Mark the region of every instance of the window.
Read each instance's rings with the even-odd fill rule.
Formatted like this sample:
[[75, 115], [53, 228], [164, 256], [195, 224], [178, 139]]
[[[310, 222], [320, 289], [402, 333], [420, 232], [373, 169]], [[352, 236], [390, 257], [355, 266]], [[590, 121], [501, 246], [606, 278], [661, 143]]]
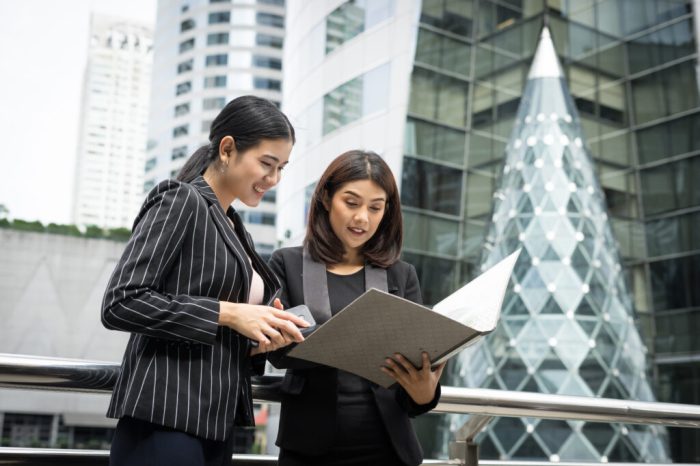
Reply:
[[258, 25], [263, 25], [281, 28], [284, 28], [284, 17], [278, 15], [267, 13], [257, 13], [256, 17]]
[[185, 93], [190, 92], [191, 88], [191, 81], [187, 81], [176, 85], [176, 95], [181, 95]]
[[269, 190], [265, 192], [262, 198], [263, 203], [264, 202], [268, 202], [272, 203], [276, 202], [276, 190], [272, 189], [274, 190]]
[[402, 190], [401, 195], [402, 204], [431, 211], [435, 211], [458, 216], [460, 215], [462, 194], [462, 171], [457, 169], [404, 156], [402, 186], [408, 186], [412, 188]]
[[144, 182], [144, 184], [143, 188], [145, 193], [149, 192], [155, 185], [156, 183], [157, 182], [153, 179], [152, 179]]
[[230, 0], [210, 0], [209, 3], [229, 3], [232, 1]]
[[230, 17], [231, 13], [227, 11], [222, 12], [218, 12], [210, 13], [208, 17], [208, 24], [213, 24], [230, 23]]
[[393, 14], [393, 0], [375, 0], [364, 2], [354, 0], [350, 0], [341, 5], [328, 15], [326, 19], [326, 54], [330, 53], [344, 43], [355, 37], [368, 28], [370, 28], [389, 17]]
[[700, 177], [700, 155], [640, 171], [642, 190], [642, 199], [645, 215], [652, 215], [700, 205], [700, 185], [697, 181]]
[[406, 126], [404, 153], [408, 155], [416, 155], [438, 161], [443, 161], [460, 165], [464, 164], [465, 140], [465, 132], [436, 125], [418, 120], [408, 119]]
[[177, 74], [180, 74], [191, 71], [193, 68], [194, 60], [192, 59], [187, 60], [187, 61], [179, 63], [177, 67]]
[[155, 157], [151, 157], [153, 158], [150, 158], [145, 162], [144, 171], [148, 172], [149, 171], [153, 169], [157, 164], [157, 158]]
[[204, 133], [208, 133], [210, 132], [212, 120], [203, 120], [201, 126], [201, 131]]
[[257, 67], [281, 70], [282, 66], [282, 62], [281, 59], [264, 56], [254, 55], [253, 58], [253, 66]]
[[177, 160], [183, 158], [187, 156], [187, 146], [180, 146], [172, 149], [171, 156], [171, 160]]
[[182, 21], [180, 25], [180, 33], [185, 32], [194, 28], [195, 26], [195, 21], [192, 19], [188, 19], [183, 21]]
[[270, 225], [275, 226], [275, 214], [271, 213], [252, 211], [246, 211], [246, 221], [251, 224], [255, 224]]
[[218, 66], [226, 66], [228, 63], [228, 54], [216, 54], [214, 55], [210, 55], [206, 56], [205, 62], [205, 66], [209, 67]]
[[216, 88], [225, 87], [227, 83], [227, 76], [223, 75], [219, 76], [209, 76], [204, 78], [204, 88]]
[[189, 113], [190, 111], [190, 104], [188, 103], [184, 103], [182, 104], [176, 105], [174, 111], [174, 116], [176, 117], [184, 115]]
[[680, 64], [646, 76], [631, 81], [632, 93], [635, 104], [636, 123], [643, 123], [671, 115], [697, 107], [700, 103], [696, 79], [695, 65], [693, 61], [687, 61]]
[[223, 108], [226, 104], [226, 99], [223, 97], [215, 97], [213, 98], [207, 98], [203, 100], [203, 110], [219, 110]]
[[175, 138], [188, 135], [189, 129], [189, 125], [185, 124], [185, 125], [178, 126], [174, 128], [172, 133], [174, 138]]
[[255, 77], [254, 80], [254, 85], [255, 89], [260, 89], [277, 90], [277, 91], [281, 90], [281, 81], [267, 78], [263, 78]]
[[323, 135], [327, 134], [364, 116], [378, 111], [385, 110], [388, 103], [390, 67], [387, 63], [345, 83], [324, 96], [323, 101]]
[[262, 46], [266, 46], [281, 49], [283, 46], [283, 37], [274, 36], [266, 34], [256, 34], [256, 45]]
[[700, 281], [700, 255], [695, 255], [650, 263], [651, 280], [654, 308], [656, 312], [666, 310], [687, 308], [700, 306], [700, 289], [697, 285]]
[[180, 43], [179, 46], [179, 53], [183, 53], [193, 49], [195, 44], [195, 40], [196, 39], [192, 38], [187, 40]]
[[272, 5], [284, 7], [285, 5], [285, 0], [257, 0], [257, 4]]
[[222, 32], [220, 33], [212, 33], [208, 34], [207, 39], [207, 45], [211, 45], [228, 44], [229, 40], [229, 32]]

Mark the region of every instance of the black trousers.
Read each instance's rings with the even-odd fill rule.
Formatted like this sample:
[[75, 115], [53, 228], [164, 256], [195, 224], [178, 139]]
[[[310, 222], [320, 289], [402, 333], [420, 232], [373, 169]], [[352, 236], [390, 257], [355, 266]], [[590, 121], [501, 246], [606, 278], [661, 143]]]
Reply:
[[112, 442], [110, 453], [110, 466], [230, 466], [233, 449], [233, 435], [227, 442], [208, 440], [166, 427], [129, 417], [119, 419]]

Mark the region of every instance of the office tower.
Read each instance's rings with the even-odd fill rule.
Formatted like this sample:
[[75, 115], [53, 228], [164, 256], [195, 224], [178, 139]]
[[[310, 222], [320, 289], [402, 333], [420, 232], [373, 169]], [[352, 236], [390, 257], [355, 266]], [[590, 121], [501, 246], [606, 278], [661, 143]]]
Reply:
[[[174, 177], [190, 155], [201, 146], [207, 144], [211, 122], [227, 102], [238, 96], [252, 94], [268, 99], [280, 106], [282, 79], [282, 49], [284, 38], [284, 0], [233, 1], [211, 0], [159, 0], [154, 43], [154, 68], [148, 143], [143, 190], [148, 191], [161, 180]], [[234, 205], [246, 223], [259, 251], [269, 254], [275, 246], [275, 191], [269, 191], [259, 207], [252, 211], [238, 203]]]
[[73, 207], [73, 222], [79, 226], [94, 225], [105, 228], [131, 227], [143, 198], [143, 168], [145, 152], [152, 58], [152, 31], [150, 27], [133, 21], [100, 15], [92, 15], [88, 56], [83, 92]]

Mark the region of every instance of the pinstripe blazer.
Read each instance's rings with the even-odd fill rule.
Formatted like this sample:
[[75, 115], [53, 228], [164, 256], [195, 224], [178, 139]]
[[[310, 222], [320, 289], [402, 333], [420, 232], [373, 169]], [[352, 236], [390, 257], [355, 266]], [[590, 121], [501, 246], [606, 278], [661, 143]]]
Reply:
[[268, 303], [280, 287], [279, 281], [256, 253], [250, 236], [245, 230], [240, 218], [230, 206], [225, 213], [212, 189], [201, 176], [188, 184], [170, 180], [160, 183], [148, 195], [135, 221], [131, 238], [109, 281], [102, 305], [102, 322], [106, 328], [131, 332], [107, 415], [116, 418], [128, 416], [166, 426], [207, 439], [224, 440], [230, 436], [234, 424], [252, 425], [253, 421], [250, 376], [253, 371], [263, 373], [265, 355], [250, 358], [250, 340], [230, 329], [218, 325], [219, 301], [247, 302], [253, 265], [265, 284], [264, 301]]

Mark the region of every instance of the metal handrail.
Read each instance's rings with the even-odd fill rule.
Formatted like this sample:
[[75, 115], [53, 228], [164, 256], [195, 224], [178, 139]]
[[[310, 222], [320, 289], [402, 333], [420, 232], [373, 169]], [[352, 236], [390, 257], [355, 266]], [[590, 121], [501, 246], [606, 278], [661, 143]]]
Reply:
[[[442, 397], [434, 412], [490, 415], [497, 416], [524, 417], [621, 423], [653, 424], [677, 427], [700, 428], [700, 406], [696, 405], [573, 396], [474, 388], [442, 387]], [[119, 371], [119, 365], [113, 363], [7, 354], [0, 353], [0, 387], [9, 388], [61, 390], [101, 393], [110, 393]], [[253, 395], [256, 401], [267, 402], [280, 402], [279, 388], [281, 376], [253, 377]]]

